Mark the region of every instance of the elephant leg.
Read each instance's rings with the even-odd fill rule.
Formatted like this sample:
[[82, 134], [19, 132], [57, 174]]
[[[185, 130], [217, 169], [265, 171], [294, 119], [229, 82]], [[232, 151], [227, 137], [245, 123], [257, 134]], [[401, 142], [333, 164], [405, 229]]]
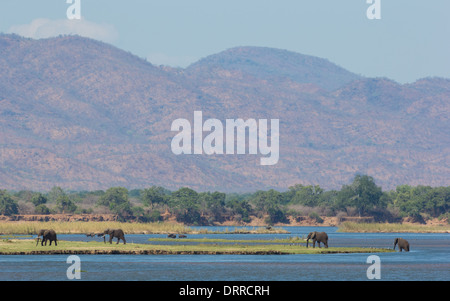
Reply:
[[320, 241], [318, 241], [318, 247], [321, 248], [320, 243]]
[[328, 245], [327, 242], [324, 243], [326, 249], [327, 247], [328, 249]]
[[117, 243], [115, 244], [119, 244], [120, 238], [121, 237], [117, 237]]
[[124, 236], [122, 239], [124, 244], [126, 244], [126, 241]]

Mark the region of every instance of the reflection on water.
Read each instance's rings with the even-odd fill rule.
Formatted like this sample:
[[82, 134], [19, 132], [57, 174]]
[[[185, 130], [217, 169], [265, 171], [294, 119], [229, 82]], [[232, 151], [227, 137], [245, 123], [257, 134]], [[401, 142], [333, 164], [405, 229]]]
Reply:
[[[204, 280], [231, 281], [264, 281], [331, 280], [367, 280], [366, 273], [368, 266], [366, 259], [371, 254], [329, 254], [303, 255], [81, 255], [82, 280], [132, 280], [167, 281], [176, 280], [181, 281]], [[381, 280], [412, 280], [416, 281], [431, 280], [450, 280], [450, 234], [390, 233], [338, 233], [334, 227], [286, 227], [290, 234], [209, 234], [187, 235], [191, 238], [265, 239], [286, 238], [293, 236], [306, 236], [310, 231], [317, 230], [328, 232], [329, 238], [329, 245], [335, 247], [353, 246], [364, 247], [392, 248], [394, 239], [401, 236], [411, 243], [411, 253], [377, 253], [381, 260]], [[0, 256], [0, 280], [67, 280], [66, 271], [69, 266], [66, 262], [67, 256], [61, 255], [19, 255], [17, 256]], [[148, 243], [148, 238], [165, 237], [167, 235], [127, 235], [127, 242]], [[60, 235], [58, 239], [92, 241], [84, 235]], [[212, 228], [213, 231], [223, 231], [225, 228]], [[227, 227], [231, 232], [235, 227]]]

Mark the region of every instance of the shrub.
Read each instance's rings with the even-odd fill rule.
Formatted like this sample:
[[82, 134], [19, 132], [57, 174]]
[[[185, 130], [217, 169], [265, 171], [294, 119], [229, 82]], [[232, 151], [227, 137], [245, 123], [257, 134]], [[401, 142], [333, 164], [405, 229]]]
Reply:
[[40, 214], [45, 215], [50, 214], [50, 212], [51, 212], [49, 208], [43, 204], [39, 204], [41, 205], [36, 206], [34, 211], [35, 211], [36, 214]]
[[270, 225], [272, 225], [279, 222], [282, 223], [288, 222], [285, 214], [281, 209], [277, 208], [269, 208], [268, 211], [269, 216], [266, 218], [265, 222]]
[[155, 210], [151, 212], [150, 217], [150, 221], [155, 222], [162, 221], [163, 219], [160, 213], [160, 211], [156, 210]]
[[311, 212], [309, 215], [310, 218], [315, 219], [316, 222], [318, 223], [322, 223], [325, 221], [315, 212]]
[[5, 190], [0, 190], [0, 214], [5, 215], [9, 215], [18, 214], [18, 205]]

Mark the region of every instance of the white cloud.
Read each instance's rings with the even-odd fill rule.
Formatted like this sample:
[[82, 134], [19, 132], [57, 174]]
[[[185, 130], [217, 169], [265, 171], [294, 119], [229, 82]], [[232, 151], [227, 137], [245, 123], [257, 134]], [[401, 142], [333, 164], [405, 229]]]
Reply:
[[8, 31], [10, 33], [14, 33], [25, 37], [37, 39], [53, 37], [61, 35], [78, 35], [110, 43], [115, 41], [118, 37], [118, 33], [114, 26], [109, 24], [97, 24], [84, 19], [78, 20], [60, 19], [62, 20], [39, 19], [35, 19], [30, 24], [16, 25], [11, 26]]
[[196, 58], [188, 56], [172, 56], [162, 53], [157, 52], [159, 53], [151, 53], [147, 56], [146, 60], [155, 65], [162, 65], [174, 67], [180, 67], [184, 68], [196, 61]]

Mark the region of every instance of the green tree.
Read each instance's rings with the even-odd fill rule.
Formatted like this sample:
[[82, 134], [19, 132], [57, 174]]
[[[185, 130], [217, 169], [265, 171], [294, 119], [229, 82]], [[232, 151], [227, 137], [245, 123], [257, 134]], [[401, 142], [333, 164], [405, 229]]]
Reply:
[[384, 205], [380, 201], [382, 194], [382, 189], [376, 185], [373, 178], [369, 176], [365, 175], [356, 175], [351, 185], [344, 185], [338, 195], [337, 202], [339, 207], [344, 208], [347, 206], [358, 208], [357, 209], [360, 215], [364, 215], [370, 210], [378, 206], [380, 207]]
[[48, 200], [53, 202], [57, 202], [55, 201], [62, 196], [66, 195], [66, 194], [62, 188], [57, 186], [54, 186], [48, 194]]
[[272, 207], [267, 210], [268, 216], [265, 220], [266, 223], [270, 225], [272, 225], [279, 222], [284, 223], [285, 223], [288, 221], [286, 216], [285, 211], [278, 207]]
[[40, 193], [37, 193], [32, 196], [31, 201], [36, 207], [40, 205], [46, 204], [47, 203], [47, 199], [44, 195]]
[[195, 225], [201, 225], [206, 223], [203, 218], [199, 210], [199, 201], [198, 203], [199, 194], [195, 191], [187, 187], [183, 187], [176, 191], [175, 191], [170, 195], [169, 204], [174, 212], [178, 221], [188, 224]]
[[269, 209], [279, 209], [280, 206], [282, 206], [285, 199], [281, 193], [273, 189], [271, 189], [267, 191], [257, 191], [251, 200], [252, 203], [255, 204], [256, 210], [261, 211], [265, 213], [268, 213]]
[[273, 224], [279, 222], [285, 222], [287, 219], [285, 213], [284, 206], [285, 198], [283, 194], [273, 189], [266, 191], [258, 191], [253, 198], [252, 201], [255, 204], [256, 210], [260, 211], [265, 214], [268, 214], [266, 221], [269, 224]]
[[199, 202], [201, 207], [210, 218], [210, 222], [219, 221], [223, 221], [223, 215], [225, 211], [225, 204], [226, 194], [217, 191], [212, 193], [208, 192], [199, 193]]
[[169, 192], [165, 189], [163, 187], [157, 186], [152, 186], [151, 188], [145, 189], [141, 192], [141, 199], [143, 203], [146, 206], [150, 206], [152, 209], [154, 204], [166, 204], [169, 198]]
[[121, 219], [125, 219], [128, 216], [132, 215], [132, 207], [130, 202], [128, 198], [128, 190], [123, 187], [112, 187], [107, 190], [104, 195], [101, 196], [96, 204], [103, 206], [108, 207], [113, 213], [118, 215]]
[[401, 213], [404, 215], [422, 219], [420, 214], [423, 210], [425, 197], [427, 190], [424, 186], [420, 186], [414, 187], [407, 185], [401, 185], [396, 187], [396, 195], [394, 201], [394, 205], [399, 208]]
[[50, 214], [51, 212], [49, 208], [43, 204], [41, 204], [35, 207], [35, 213], [38, 214], [44, 214], [42, 215]]
[[71, 199], [66, 195], [61, 195], [56, 201], [56, 208], [62, 213], [74, 213], [77, 208], [77, 207]]
[[434, 188], [430, 188], [424, 197], [425, 198], [424, 205], [424, 211], [429, 214], [433, 217], [437, 217], [449, 211], [450, 205], [450, 187], [436, 187]]
[[18, 206], [17, 204], [7, 192], [6, 190], [0, 190], [0, 214], [3, 215], [10, 216], [8, 215], [18, 214]]
[[237, 214], [240, 215], [242, 221], [245, 222], [249, 222], [251, 221], [250, 216], [252, 212], [252, 207], [248, 201], [244, 199], [240, 199], [239, 197], [235, 196], [231, 197], [226, 203], [226, 207], [230, 208], [233, 214]]
[[313, 207], [318, 206], [323, 192], [324, 192], [322, 188], [321, 189], [319, 185], [310, 185], [306, 186], [300, 185], [296, 185], [295, 188], [295, 193], [291, 201], [294, 204], [299, 204], [304, 205], [309, 207]]

